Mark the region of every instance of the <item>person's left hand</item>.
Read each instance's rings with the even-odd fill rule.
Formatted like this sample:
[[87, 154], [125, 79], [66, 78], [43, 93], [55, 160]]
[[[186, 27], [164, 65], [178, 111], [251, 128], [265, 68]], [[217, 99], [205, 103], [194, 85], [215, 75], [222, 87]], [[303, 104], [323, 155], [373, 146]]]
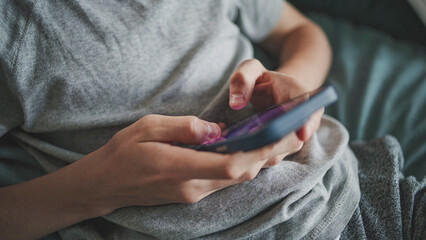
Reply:
[[[292, 76], [283, 73], [267, 70], [257, 59], [251, 59], [241, 63], [231, 76], [230, 81], [230, 99], [229, 103], [230, 107], [237, 110], [245, 107], [250, 101], [257, 111], [262, 110], [268, 107], [298, 96], [311, 90], [306, 87], [299, 81]], [[264, 166], [267, 167], [275, 165], [281, 161], [285, 156], [297, 152], [301, 148], [304, 142], [311, 138], [318, 128], [320, 124], [322, 116], [324, 112], [324, 107], [312, 115], [307, 123], [293, 134], [296, 134], [297, 138], [295, 137], [293, 141], [300, 141], [296, 145], [301, 146], [288, 153], [283, 153], [269, 160]]]

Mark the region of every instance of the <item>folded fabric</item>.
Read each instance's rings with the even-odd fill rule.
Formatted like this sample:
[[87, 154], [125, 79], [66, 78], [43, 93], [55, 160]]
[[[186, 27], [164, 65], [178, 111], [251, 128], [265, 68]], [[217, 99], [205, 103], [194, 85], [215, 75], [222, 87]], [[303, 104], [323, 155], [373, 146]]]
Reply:
[[173, 204], [149, 207], [132, 207], [120, 209], [105, 217], [97, 222], [84, 222], [60, 231], [62, 239], [149, 239], [153, 238], [168, 239], [187, 239], [191, 238], [212, 239], [234, 239], [251, 237], [260, 238], [270, 236], [278, 237], [282, 239], [318, 238], [327, 239], [333, 239], [339, 236], [349, 220], [358, 204], [360, 195], [357, 174], [357, 160], [348, 147], [348, 134], [341, 124], [329, 117], [325, 117], [318, 132], [303, 148], [299, 153], [275, 167], [263, 170], [254, 180], [218, 191], [205, 199], [195, 204]]

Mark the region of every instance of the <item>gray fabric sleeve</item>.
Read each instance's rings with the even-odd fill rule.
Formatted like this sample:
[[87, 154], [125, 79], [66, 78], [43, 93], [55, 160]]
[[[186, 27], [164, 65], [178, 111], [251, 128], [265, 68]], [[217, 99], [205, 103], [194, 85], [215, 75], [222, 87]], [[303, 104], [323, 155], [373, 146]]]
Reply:
[[237, 14], [235, 20], [243, 34], [244, 34], [252, 41], [256, 43], [262, 41], [274, 28], [277, 24], [282, 12], [284, 2], [281, 0], [271, 0], [267, 1], [255, 0], [240, 0], [237, 4]]
[[0, 77], [1, 75], [0, 82], [0, 137], [7, 133], [11, 129], [19, 125], [23, 122], [23, 115], [19, 101], [10, 91], [4, 78], [3, 70], [4, 69], [0, 68]]
[[24, 3], [20, 4], [10, 1], [0, 1], [0, 20], [1, 24], [0, 25], [0, 137], [13, 128], [19, 125], [23, 122], [23, 114], [19, 100], [12, 92], [10, 86], [10, 80], [12, 77], [13, 67], [15, 55], [19, 48], [21, 36], [22, 36], [26, 25], [27, 12], [21, 11], [18, 9], [25, 7], [29, 7]]

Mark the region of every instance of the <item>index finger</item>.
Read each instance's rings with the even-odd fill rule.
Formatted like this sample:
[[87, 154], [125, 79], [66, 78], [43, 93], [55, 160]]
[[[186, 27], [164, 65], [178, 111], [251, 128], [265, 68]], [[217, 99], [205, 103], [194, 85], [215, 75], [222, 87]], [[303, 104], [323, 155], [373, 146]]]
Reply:
[[257, 79], [259, 79], [266, 70], [262, 64], [258, 60], [254, 59], [250, 59], [243, 62], [238, 67], [231, 76], [230, 81], [230, 87], [229, 104], [231, 108], [236, 109], [240, 109], [246, 106], [249, 102], [251, 98]]
[[323, 116], [324, 112], [324, 108], [322, 108], [313, 114], [311, 116], [306, 124], [296, 132], [296, 133], [298, 137], [301, 141], [306, 141], [311, 138], [313, 134], [317, 131], [320, 125], [322, 116]]
[[[168, 174], [178, 176], [181, 178], [194, 179], [238, 179], [245, 173], [257, 165], [261, 161], [267, 157], [267, 152], [263, 149], [247, 152], [239, 152], [231, 154], [224, 154], [200, 151], [170, 145], [165, 143], [151, 142], [145, 142], [140, 144], [152, 151], [149, 152], [159, 153], [159, 152], [163, 153], [159, 161], [163, 161], [157, 164], [163, 166], [161, 170]], [[147, 152], [145, 148], [143, 151]], [[149, 158], [150, 156], [145, 156]]]

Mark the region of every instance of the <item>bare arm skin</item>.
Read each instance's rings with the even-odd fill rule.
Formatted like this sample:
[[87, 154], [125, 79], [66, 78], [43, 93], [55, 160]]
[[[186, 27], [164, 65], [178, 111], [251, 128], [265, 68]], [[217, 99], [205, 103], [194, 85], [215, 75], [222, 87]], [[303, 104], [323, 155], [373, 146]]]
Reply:
[[307, 18], [289, 3], [285, 2], [283, 13], [278, 24], [272, 32], [261, 44], [267, 51], [279, 58], [281, 65], [277, 70], [278, 71], [292, 76], [302, 83], [308, 91], [318, 88], [324, 81], [330, 67], [332, 56], [332, 51], [326, 36], [320, 27]]

